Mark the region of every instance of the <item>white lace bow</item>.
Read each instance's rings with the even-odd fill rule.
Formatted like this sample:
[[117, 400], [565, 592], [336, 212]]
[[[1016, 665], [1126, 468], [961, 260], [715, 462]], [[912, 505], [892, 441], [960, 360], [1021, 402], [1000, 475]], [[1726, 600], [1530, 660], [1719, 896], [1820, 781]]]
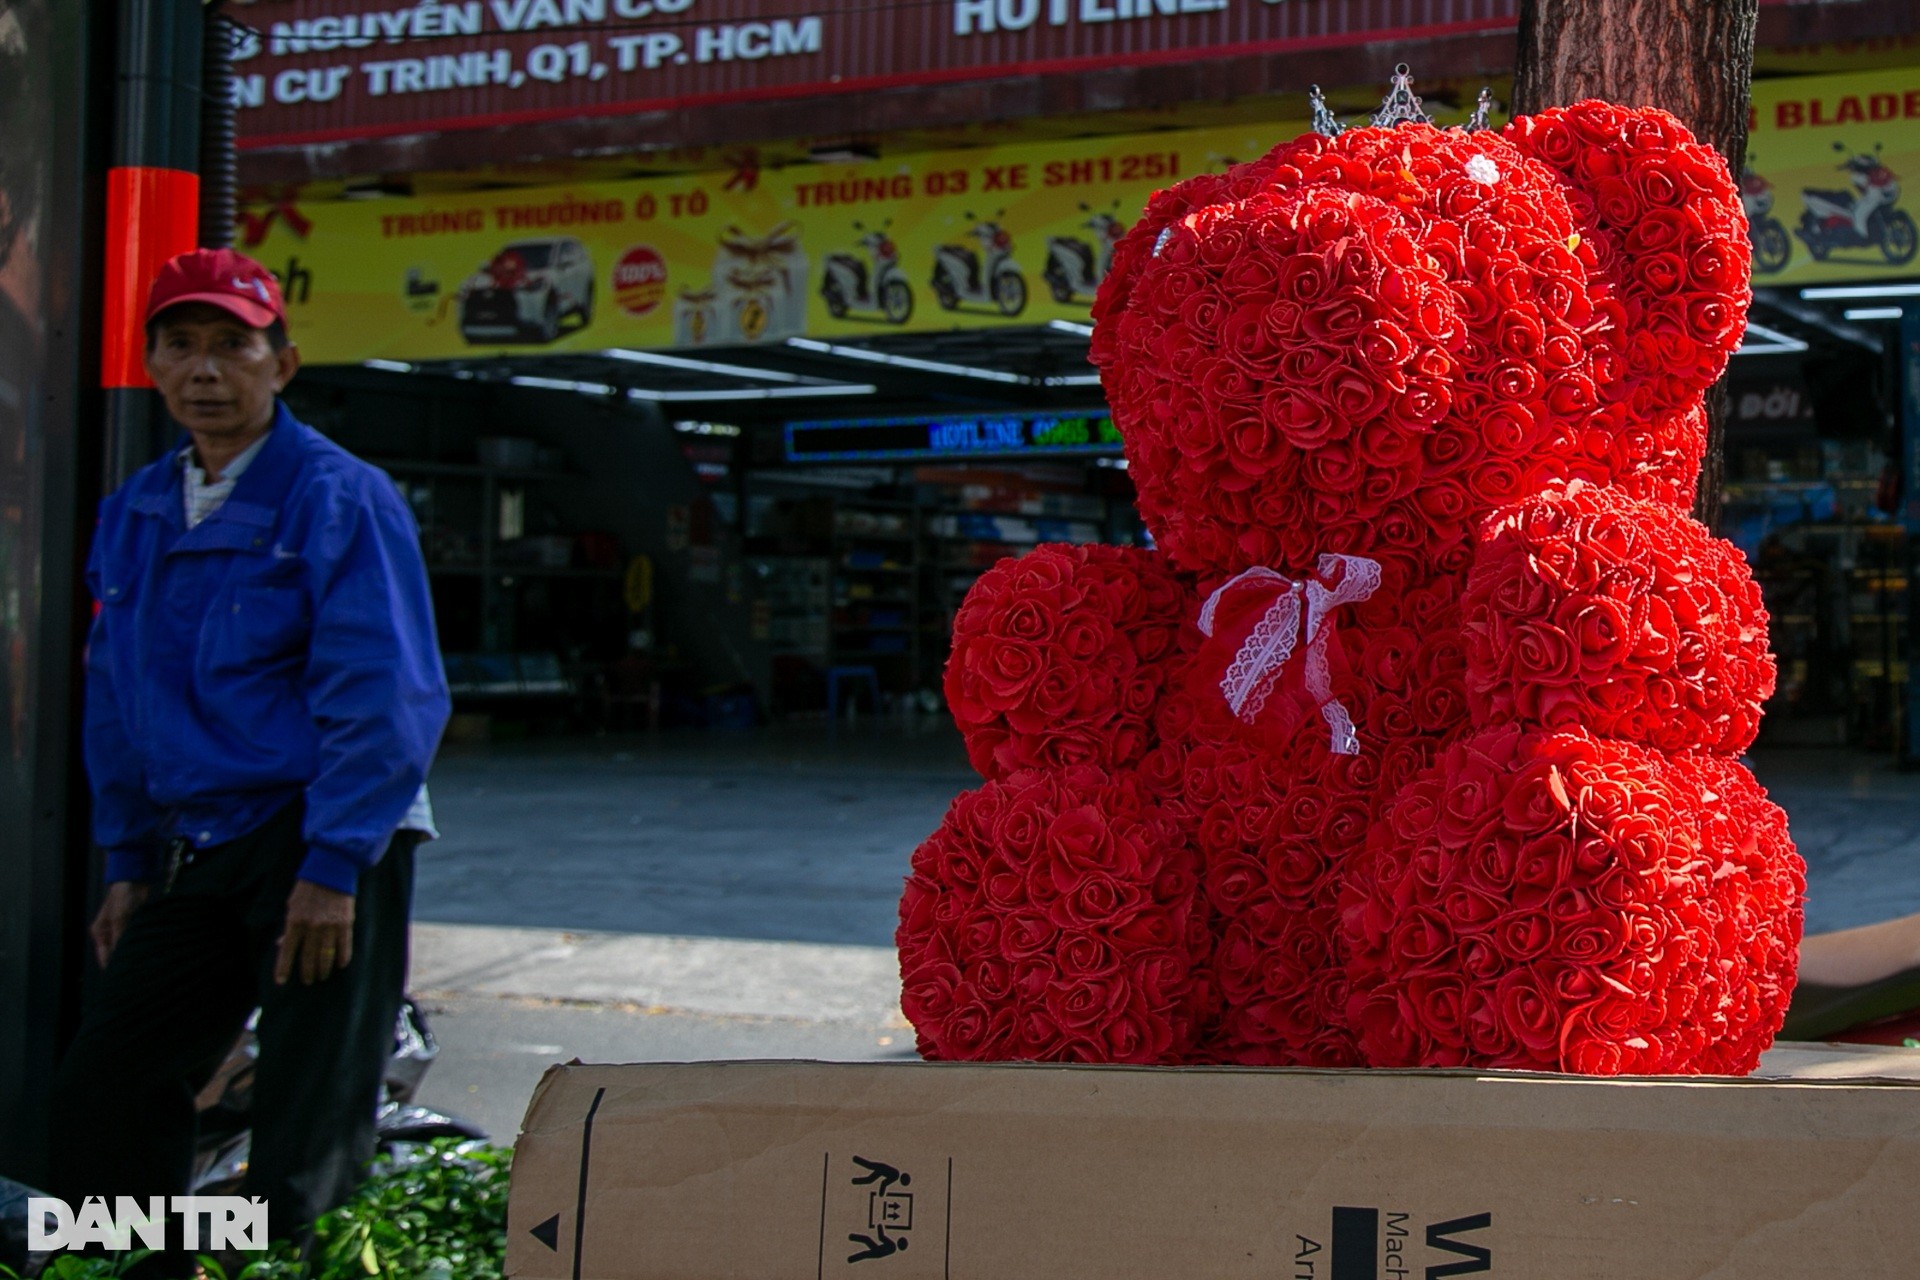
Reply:
[[1218, 606], [1227, 591], [1251, 583], [1275, 583], [1282, 591], [1245, 640], [1221, 681], [1221, 689], [1233, 714], [1250, 725], [1263, 709], [1297, 649], [1304, 648], [1304, 686], [1330, 727], [1332, 752], [1349, 756], [1358, 752], [1357, 733], [1346, 707], [1333, 697], [1328, 652], [1332, 629], [1330, 611], [1337, 606], [1365, 601], [1377, 591], [1383, 574], [1377, 561], [1357, 556], [1325, 554], [1318, 559], [1318, 577], [1296, 582], [1265, 566], [1248, 569], [1217, 588], [1202, 608], [1198, 627], [1211, 638]]

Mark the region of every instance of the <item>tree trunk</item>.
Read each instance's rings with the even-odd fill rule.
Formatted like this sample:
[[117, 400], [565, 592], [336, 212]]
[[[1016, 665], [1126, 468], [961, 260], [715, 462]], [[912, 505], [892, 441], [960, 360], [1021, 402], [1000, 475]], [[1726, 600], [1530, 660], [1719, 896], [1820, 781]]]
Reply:
[[[1744, 164], [1758, 0], [1521, 0], [1512, 112], [1522, 114], [1596, 97], [1627, 106], [1654, 106], [1670, 111], [1725, 157], [1736, 182]], [[1710, 527], [1717, 526], [1722, 496], [1727, 395], [1724, 380], [1708, 394], [1709, 436], [1695, 507], [1695, 515]]]

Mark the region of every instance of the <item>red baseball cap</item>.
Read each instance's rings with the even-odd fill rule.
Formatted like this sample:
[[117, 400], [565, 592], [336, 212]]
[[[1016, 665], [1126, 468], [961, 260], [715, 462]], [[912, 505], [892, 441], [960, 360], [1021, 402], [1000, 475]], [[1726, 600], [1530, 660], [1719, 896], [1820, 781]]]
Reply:
[[150, 288], [146, 318], [149, 323], [166, 308], [187, 303], [203, 303], [220, 308], [254, 329], [264, 329], [276, 321], [285, 322], [284, 304], [277, 278], [255, 260], [231, 249], [194, 249], [171, 258], [159, 271]]

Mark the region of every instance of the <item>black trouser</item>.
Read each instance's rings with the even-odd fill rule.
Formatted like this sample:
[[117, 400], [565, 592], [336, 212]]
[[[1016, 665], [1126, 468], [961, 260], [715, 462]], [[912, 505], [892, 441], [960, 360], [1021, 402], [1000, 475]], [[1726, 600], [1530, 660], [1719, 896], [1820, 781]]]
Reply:
[[194, 1102], [257, 1006], [259, 1051], [251, 1110], [253, 1137], [244, 1193], [266, 1198], [272, 1238], [306, 1242], [314, 1219], [349, 1197], [374, 1149], [374, 1118], [405, 980], [416, 832], [399, 832], [383, 859], [361, 877], [356, 898], [352, 961], [320, 984], [273, 983], [273, 968], [288, 899], [303, 857], [302, 804], [296, 802], [247, 836], [197, 852], [164, 895], [157, 885], [116, 945], [57, 1076], [53, 1098], [52, 1191], [77, 1208], [86, 1195], [187, 1195], [199, 1129]]

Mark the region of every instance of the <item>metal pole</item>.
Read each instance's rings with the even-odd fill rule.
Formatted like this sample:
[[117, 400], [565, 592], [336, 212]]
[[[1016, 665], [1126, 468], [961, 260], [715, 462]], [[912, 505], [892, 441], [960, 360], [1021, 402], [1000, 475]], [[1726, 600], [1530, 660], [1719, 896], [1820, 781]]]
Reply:
[[203, 91], [198, 165], [201, 178], [199, 245], [210, 249], [232, 246], [237, 213], [237, 172], [235, 78], [231, 62], [238, 28], [226, 14], [221, 0], [214, 0], [205, 10], [202, 61]]
[[1898, 331], [1897, 372], [1900, 398], [1902, 457], [1902, 520], [1906, 533], [1906, 548], [1908, 625], [1904, 656], [1907, 668], [1903, 764], [1909, 768], [1920, 766], [1920, 592], [1915, 589], [1915, 572], [1920, 566], [1915, 547], [1920, 544], [1920, 304], [1905, 304]]
[[202, 124], [202, 5], [194, 0], [120, 0], [115, 125], [108, 193], [107, 295], [102, 332], [105, 399], [105, 490], [111, 492], [164, 447], [167, 421], [139, 365], [143, 343], [140, 327], [145, 288], [160, 261], [196, 243], [199, 219], [197, 163]]

